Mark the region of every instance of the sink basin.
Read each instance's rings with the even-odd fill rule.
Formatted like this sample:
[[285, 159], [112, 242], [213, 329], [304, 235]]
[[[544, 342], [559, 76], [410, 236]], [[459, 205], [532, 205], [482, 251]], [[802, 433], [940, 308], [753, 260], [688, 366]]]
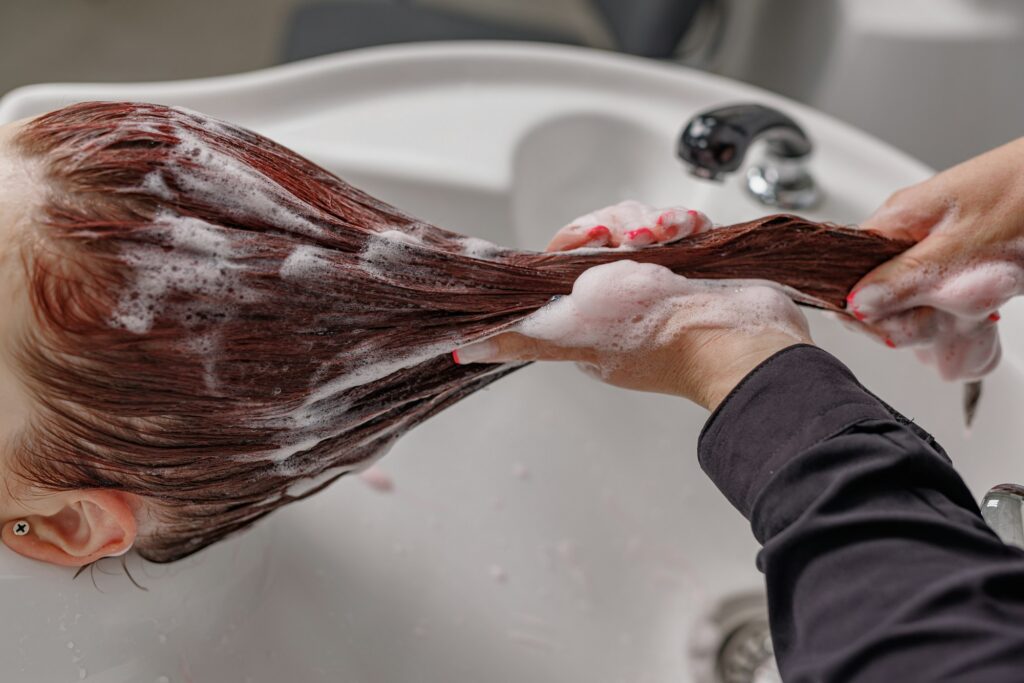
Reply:
[[[123, 682], [476, 683], [595, 681], [645, 683], [704, 681], [688, 653], [702, 637], [703, 618], [725, 598], [761, 589], [750, 528], [700, 471], [694, 451], [707, 412], [679, 400], [619, 390], [595, 382], [568, 365], [535, 364], [460, 403], [408, 434], [377, 467], [395, 484], [388, 492], [355, 475], [260, 522], [255, 528], [172, 565], [153, 565], [130, 553], [124, 561], [143, 593], [123, 574], [120, 558], [104, 559], [91, 578], [0, 551], [0, 596], [7, 616], [0, 627], [0, 653], [10, 680]], [[723, 224], [771, 213], [746, 194], [740, 173], [719, 185], [689, 177], [674, 157], [675, 140], [685, 120], [701, 109], [746, 100], [780, 108], [802, 124], [818, 147], [811, 167], [826, 196], [811, 218], [851, 224], [865, 218], [891, 191], [930, 176], [931, 169], [856, 129], [774, 94], [694, 70], [584, 49], [537, 45], [458, 43], [375, 48], [224, 78], [149, 84], [41, 85], [16, 90], [0, 100], [3, 123], [84, 99], [132, 99], [182, 105], [243, 124], [286, 144], [364, 189], [440, 226], [508, 245], [541, 250], [554, 230], [576, 216], [624, 199], [699, 208]], [[1013, 302], [1002, 311], [1006, 359], [989, 379], [972, 435], [963, 430], [959, 385], [944, 383], [906, 351], [892, 351], [811, 312], [814, 339], [849, 365], [864, 384], [937, 436], [979, 498], [993, 483], [1024, 480], [1024, 460], [1010, 450], [1024, 435], [1013, 405], [1023, 405], [1024, 310]]]

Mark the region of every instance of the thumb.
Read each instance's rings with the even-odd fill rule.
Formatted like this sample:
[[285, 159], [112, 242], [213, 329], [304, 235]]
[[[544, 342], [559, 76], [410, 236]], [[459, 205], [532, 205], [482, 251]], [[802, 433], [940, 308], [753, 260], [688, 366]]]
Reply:
[[855, 318], [863, 322], [876, 321], [921, 304], [919, 297], [935, 286], [941, 276], [942, 266], [956, 257], [956, 244], [941, 234], [932, 234], [900, 255], [880, 265], [863, 277], [851, 290], [847, 298], [847, 308]]
[[555, 360], [592, 361], [589, 349], [565, 347], [546, 341], [534, 338], [515, 332], [508, 332], [453, 350], [452, 355], [456, 364], [462, 365], [479, 362], [494, 363], [514, 361]]
[[869, 217], [860, 224], [860, 229], [879, 233], [889, 238], [919, 242], [929, 235], [950, 213], [953, 209], [947, 197], [932, 190], [930, 182], [906, 188], [895, 193], [890, 197]]

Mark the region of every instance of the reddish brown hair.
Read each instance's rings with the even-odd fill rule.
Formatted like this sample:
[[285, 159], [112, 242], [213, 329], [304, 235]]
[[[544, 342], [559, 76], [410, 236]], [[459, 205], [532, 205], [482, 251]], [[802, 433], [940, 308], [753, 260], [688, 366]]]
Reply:
[[[42, 236], [25, 253], [36, 331], [20, 348], [20, 364], [39, 410], [29, 430], [18, 440], [13, 462], [18, 476], [52, 491], [110, 487], [145, 497], [159, 522], [135, 542], [140, 555], [157, 563], [178, 560], [256, 521], [276, 508], [317, 492], [338, 477], [381, 455], [404, 431], [524, 364], [454, 364], [448, 351], [512, 325], [570, 287], [583, 269], [619, 258], [659, 263], [689, 277], [773, 279], [811, 296], [820, 306], [842, 311], [845, 294], [861, 275], [907, 247], [872, 234], [809, 223], [794, 216], [776, 216], [640, 251], [538, 253], [496, 248], [483, 255], [468, 248], [463, 236], [418, 221], [354, 188], [313, 163], [250, 131], [181, 109], [137, 103], [81, 103], [30, 121], [15, 139], [19, 153], [42, 162], [48, 180], [39, 222]], [[300, 492], [290, 486], [313, 477], [313, 485]]]

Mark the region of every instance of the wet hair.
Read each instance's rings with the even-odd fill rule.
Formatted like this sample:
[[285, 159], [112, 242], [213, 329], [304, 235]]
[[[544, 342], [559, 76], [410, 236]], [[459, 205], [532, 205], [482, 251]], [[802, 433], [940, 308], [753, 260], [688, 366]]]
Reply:
[[28, 483], [48, 490], [116, 489], [144, 497], [157, 522], [141, 530], [134, 548], [147, 560], [170, 563], [251, 525], [277, 508], [318, 492], [340, 476], [367, 466], [412, 427], [526, 363], [456, 365], [450, 350], [509, 328], [557, 295], [570, 293], [574, 279], [588, 267], [622, 258], [657, 263], [692, 278], [764, 278], [788, 285], [804, 303], [842, 311], [847, 291], [864, 273], [908, 247], [880, 236], [778, 215], [641, 250], [578, 250], [562, 253], [529, 252], [488, 245], [417, 220], [347, 184], [326, 170], [256, 133], [180, 108], [137, 103], [86, 102], [32, 119], [16, 134], [17, 153], [38, 162], [46, 182], [32, 240], [26, 240], [24, 258], [35, 325], [16, 351], [34, 406], [32, 422], [15, 443], [11, 470]]

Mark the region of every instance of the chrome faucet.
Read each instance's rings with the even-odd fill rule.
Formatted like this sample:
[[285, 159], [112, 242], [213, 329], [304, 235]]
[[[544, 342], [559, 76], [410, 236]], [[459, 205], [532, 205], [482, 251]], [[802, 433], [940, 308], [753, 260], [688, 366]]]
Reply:
[[747, 169], [747, 188], [753, 196], [765, 205], [789, 209], [803, 209], [811, 207], [819, 201], [821, 194], [805, 165], [812, 151], [812, 145], [804, 130], [786, 115], [772, 108], [754, 104], [744, 104], [723, 107], [701, 113], [690, 120], [680, 135], [677, 154], [687, 165], [692, 174], [701, 178], [720, 181], [725, 175], [739, 169], [750, 146], [756, 139], [763, 139], [767, 145], [763, 161]]
[[981, 507], [982, 516], [1004, 543], [1024, 548], [1024, 487], [1013, 484], [1001, 484], [992, 488], [983, 499]]

